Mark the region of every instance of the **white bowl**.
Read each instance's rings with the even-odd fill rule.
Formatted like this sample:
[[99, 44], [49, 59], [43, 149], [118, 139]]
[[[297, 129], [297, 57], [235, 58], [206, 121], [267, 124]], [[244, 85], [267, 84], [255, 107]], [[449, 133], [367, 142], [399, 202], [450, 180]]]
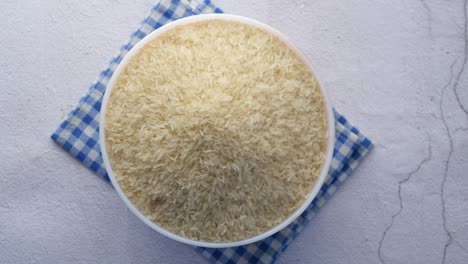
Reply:
[[130, 201], [122, 190], [115, 176], [109, 161], [105, 140], [106, 110], [109, 98], [117, 78], [133, 56], [149, 42], [172, 28], [197, 22], [215, 19], [220, 19], [242, 23], [258, 27], [276, 36], [286, 44], [290, 48], [295, 51], [300, 58], [306, 63], [312, 72], [312, 67], [305, 57], [283, 34], [271, 27], [255, 20], [236, 15], [220, 14], [206, 14], [183, 18], [165, 25], [152, 32], [134, 46], [123, 59], [116, 69], [107, 86], [102, 105], [100, 116], [100, 144], [105, 167], [113, 185], [120, 197], [131, 211], [141, 220], [153, 229], [166, 236], [177, 241], [194, 246], [214, 248], [222, 248], [239, 246], [253, 243], [268, 237], [280, 231], [300, 216], [313, 200], [319, 191], [327, 175], [331, 163], [335, 138], [335, 124], [333, 112], [326, 91], [321, 87], [321, 89], [324, 99], [328, 125], [328, 140], [325, 160], [322, 166], [320, 174], [308, 196], [300, 207], [284, 221], [276, 226], [258, 235], [243, 240], [231, 242], [210, 242], [193, 240], [178, 235], [164, 228], [145, 217]]

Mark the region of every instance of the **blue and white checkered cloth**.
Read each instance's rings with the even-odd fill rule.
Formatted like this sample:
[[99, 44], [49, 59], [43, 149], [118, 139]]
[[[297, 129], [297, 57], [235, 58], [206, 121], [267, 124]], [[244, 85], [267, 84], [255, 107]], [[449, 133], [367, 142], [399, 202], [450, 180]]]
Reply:
[[[57, 143], [86, 166], [99, 175], [105, 180], [109, 181], [101, 155], [99, 143], [99, 114], [104, 93], [108, 82], [120, 61], [137, 42], [154, 30], [169, 22], [183, 17], [205, 13], [223, 12], [208, 0], [201, 1], [191, 0], [162, 0], [154, 6], [149, 14], [142, 23], [139, 29], [132, 34], [130, 40], [120, 50], [116, 57], [112, 59], [108, 68], [103, 71], [97, 80], [90, 88], [87, 94], [80, 100], [78, 104], [68, 115], [51, 137]], [[335, 111], [336, 129], [336, 141], [333, 158], [328, 176], [321, 190], [306, 211], [292, 223], [281, 231], [261, 241], [249, 245], [232, 248], [215, 249], [205, 248], [196, 248], [202, 255], [214, 263], [224, 264], [245, 263], [273, 263], [295, 238], [336, 190], [360, 163], [372, 147], [372, 143], [354, 127], [341, 115]]]

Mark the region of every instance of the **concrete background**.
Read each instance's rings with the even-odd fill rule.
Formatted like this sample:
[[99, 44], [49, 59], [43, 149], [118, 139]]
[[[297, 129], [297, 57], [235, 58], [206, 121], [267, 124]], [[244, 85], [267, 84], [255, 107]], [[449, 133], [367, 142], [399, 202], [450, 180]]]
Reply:
[[[324, 0], [300, 1], [276, 0], [241, 1], [214, 0], [226, 12], [248, 16], [267, 23], [288, 35], [310, 58], [322, 83], [329, 91], [334, 105], [375, 142], [375, 149], [363, 164], [280, 258], [278, 263], [468, 263], [468, 123], [467, 28], [466, 1], [422, 0], [373, 1], [369, 0]], [[205, 263], [204, 259], [187, 246], [170, 240], [151, 230], [130, 213], [112, 188], [60, 149], [48, 138], [63, 117], [85, 92], [155, 2], [151, 0], [117, 1], [27, 0], [1, 0], [0, 8], [0, 147], [0, 263]]]

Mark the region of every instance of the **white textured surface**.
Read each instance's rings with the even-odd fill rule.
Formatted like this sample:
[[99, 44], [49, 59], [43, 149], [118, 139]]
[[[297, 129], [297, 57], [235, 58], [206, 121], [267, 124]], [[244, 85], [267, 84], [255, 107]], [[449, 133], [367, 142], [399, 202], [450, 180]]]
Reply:
[[[375, 142], [376, 147], [365, 162], [282, 256], [277, 263], [443, 263], [464, 263], [468, 258], [468, 114], [462, 110], [468, 108], [468, 75], [465, 71], [467, 39], [466, 30], [466, 5], [465, 1], [421, 0], [383, 1], [358, 0], [300, 1], [276, 0], [243, 1], [215, 0], [227, 12], [248, 16], [268, 23], [287, 34], [310, 58], [323, 85], [328, 88], [335, 106]], [[0, 56], [0, 169], [0, 263], [192, 263], [205, 262], [191, 248], [165, 238], [149, 229], [128, 211], [111, 187], [98, 178], [47, 139], [59, 122], [75, 103], [152, 6], [153, 0], [134, 1], [4, 0], [0, 2]]]

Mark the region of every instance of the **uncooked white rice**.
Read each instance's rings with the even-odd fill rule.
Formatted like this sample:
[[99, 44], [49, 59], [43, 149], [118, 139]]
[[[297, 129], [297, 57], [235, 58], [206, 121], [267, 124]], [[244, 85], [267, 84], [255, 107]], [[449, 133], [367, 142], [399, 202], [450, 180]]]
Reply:
[[152, 221], [181, 236], [201, 241], [222, 242], [236, 241], [258, 235], [285, 220], [304, 202], [320, 172], [325, 156], [327, 126], [323, 98], [315, 78], [303, 61], [278, 38], [256, 27], [240, 23], [214, 19], [207, 22], [200, 22], [174, 28], [148, 43], [129, 63], [116, 82], [109, 100], [106, 118], [106, 143], [112, 169], [123, 191], [136, 208]]

